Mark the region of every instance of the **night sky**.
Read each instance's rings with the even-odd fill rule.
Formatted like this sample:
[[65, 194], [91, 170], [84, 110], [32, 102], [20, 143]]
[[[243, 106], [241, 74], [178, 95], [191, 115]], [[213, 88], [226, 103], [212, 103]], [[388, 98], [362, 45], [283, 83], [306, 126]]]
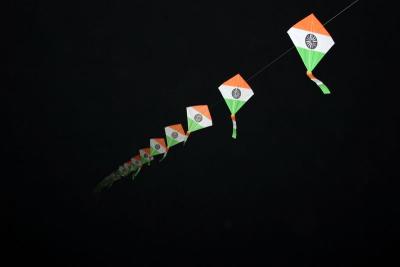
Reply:
[[[305, 75], [306, 70], [297, 52], [293, 50], [249, 82], [256, 95], [237, 113], [238, 140], [232, 139], [230, 114], [217, 87], [238, 72], [247, 79], [293, 45], [286, 32], [293, 24], [313, 12], [323, 23], [333, 17], [352, 1], [246, 1], [238, 2], [196, 1], [152, 3], [148, 1], [15, 1], [9, 4], [9, 17], [3, 24], [3, 42], [6, 46], [6, 78], [1, 89], [6, 127], [2, 148], [10, 161], [2, 178], [14, 182], [6, 203], [13, 211], [6, 229], [12, 236], [13, 262], [59, 266], [145, 266], [149, 265], [222, 266], [258, 264], [266, 266], [397, 266], [395, 257], [399, 248], [398, 156], [399, 152], [398, 64], [395, 58], [398, 53], [399, 16], [387, 1], [361, 1], [326, 25], [336, 44], [314, 70], [315, 76], [327, 84], [333, 93], [327, 96]], [[174, 146], [165, 160], [144, 168], [134, 182], [128, 179], [121, 180], [97, 197], [91, 192], [97, 183], [148, 144], [150, 138], [164, 136], [164, 126], [181, 122], [186, 128], [186, 106], [209, 104], [214, 126], [194, 133], [185, 146]]]

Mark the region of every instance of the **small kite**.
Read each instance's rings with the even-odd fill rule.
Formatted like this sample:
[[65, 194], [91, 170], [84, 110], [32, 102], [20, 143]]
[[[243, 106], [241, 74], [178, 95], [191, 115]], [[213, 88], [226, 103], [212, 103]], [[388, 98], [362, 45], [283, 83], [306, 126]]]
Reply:
[[134, 165], [136, 168], [136, 172], [132, 177], [133, 180], [139, 173], [141, 169], [143, 164], [142, 165], [142, 161], [140, 155], [138, 155], [134, 156], [131, 160], [133, 166]]
[[312, 72], [317, 65], [334, 44], [333, 40], [328, 32], [318, 19], [312, 14], [295, 24], [292, 28], [290, 28], [287, 32], [292, 40], [304, 63], [307, 69], [307, 76], [314, 82], [318, 85], [324, 94], [330, 94], [328, 87], [315, 77]]
[[132, 159], [130, 160], [124, 164], [124, 166], [126, 170], [126, 175], [124, 175], [124, 177], [129, 175], [138, 169], [138, 168], [134, 163], [133, 165]]
[[113, 172], [102, 180], [102, 181], [98, 183], [94, 189], [94, 193], [99, 193], [105, 188], [110, 188], [113, 184], [115, 182], [121, 179], [121, 176], [114, 172]]
[[125, 165], [126, 163], [124, 165], [120, 166], [117, 170], [117, 174], [121, 177], [125, 177], [127, 174], [127, 166]]
[[194, 106], [188, 107], [186, 108], [187, 112], [187, 118], [188, 126], [187, 137], [184, 143], [186, 143], [188, 136], [189, 138], [190, 133], [199, 130], [212, 126], [212, 119], [207, 105], [196, 105], [198, 106]]
[[147, 163], [150, 167], [150, 163], [152, 159], [153, 161], [153, 157], [151, 157], [150, 152], [150, 148], [144, 148], [139, 150], [139, 154], [142, 162], [142, 164], [146, 164]]
[[245, 80], [244, 80], [239, 73], [218, 87], [231, 113], [231, 117], [233, 126], [232, 138], [236, 139], [237, 135], [236, 112], [255, 94]]
[[165, 131], [167, 142], [167, 147], [166, 152], [161, 160], [163, 160], [167, 155], [170, 147], [174, 146], [180, 143], [185, 141], [187, 138], [187, 137], [183, 128], [181, 124], [174, 124], [176, 125], [172, 125], [165, 127]]
[[164, 154], [168, 151], [167, 150], [166, 144], [164, 138], [153, 138], [151, 139], [150, 140], [150, 156], [154, 156]]
[[125, 162], [122, 166], [123, 168], [122, 175], [120, 176], [124, 177], [128, 176], [130, 174], [130, 170], [131, 162], [129, 161], [127, 162]]

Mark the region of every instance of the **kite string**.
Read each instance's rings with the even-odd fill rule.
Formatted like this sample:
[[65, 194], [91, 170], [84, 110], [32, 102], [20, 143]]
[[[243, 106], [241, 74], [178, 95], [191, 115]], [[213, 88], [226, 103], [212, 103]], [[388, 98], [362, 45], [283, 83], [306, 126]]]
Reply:
[[[292, 46], [277, 57], [273, 60], [264, 66], [248, 78], [247, 81], [251, 81], [252, 80], [271, 66], [282, 58], [292, 50], [296, 47], [294, 46]], [[355, 0], [327, 21], [322, 25], [326, 25], [357, 3], [360, 0]], [[208, 105], [210, 108], [220, 104], [221, 102], [222, 104], [222, 100], [220, 100]]]
[[351, 4], [350, 4], [347, 6], [337, 14], [333, 17], [324, 23], [324, 25], [326, 25], [333, 20], [338, 16], [340, 15], [348, 9], [358, 2], [360, 1], [358, 0], [353, 1]]
[[[293, 46], [287, 50], [280, 55], [269, 63], [264, 66], [259, 70], [251, 76], [246, 80], [250, 81], [268, 68], [275, 63], [292, 50], [294, 49], [294, 46]], [[323, 24], [323, 25], [327, 25], [329, 23], [344, 12], [350, 8], [360, 0], [355, 0], [343, 9], [338, 13]]]
[[251, 76], [246, 80], [250, 81], [261, 73], [269, 67], [279, 60], [288, 53], [295, 48], [294, 47], [293, 45], [292, 47], [288, 49], [272, 61], [263, 67]]

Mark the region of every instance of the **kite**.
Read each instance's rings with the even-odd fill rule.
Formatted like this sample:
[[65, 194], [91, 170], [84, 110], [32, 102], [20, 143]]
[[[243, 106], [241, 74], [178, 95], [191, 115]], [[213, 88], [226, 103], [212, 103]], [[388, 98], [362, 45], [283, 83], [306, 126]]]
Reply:
[[167, 152], [167, 149], [164, 138], [154, 138], [150, 139], [150, 156], [154, 156], [164, 154]]
[[137, 170], [138, 168], [134, 163], [133, 165], [132, 159], [128, 161], [124, 164], [124, 166], [126, 170], [126, 175], [124, 175], [124, 177], [127, 176]]
[[237, 131], [236, 116], [235, 116], [238, 111], [254, 94], [252, 90], [245, 80], [244, 80], [239, 73], [218, 87], [231, 113], [231, 117], [233, 126], [232, 138], [236, 139], [237, 135]]
[[161, 160], [163, 160], [167, 155], [170, 147], [174, 146], [180, 143], [185, 141], [187, 138], [187, 137], [183, 128], [181, 124], [174, 124], [176, 125], [172, 125], [165, 127], [165, 131], [167, 142], [167, 147], [166, 152]]
[[125, 177], [127, 174], [127, 169], [125, 164], [121, 166], [117, 169], [117, 174], [121, 177]]
[[312, 72], [317, 65], [334, 44], [334, 42], [327, 30], [325, 28], [315, 16], [311, 14], [296, 24], [291, 28], [287, 32], [293, 42], [303, 61], [307, 69], [307, 76], [314, 82], [318, 85], [324, 94], [330, 94], [328, 87], [315, 77]]
[[102, 180], [102, 181], [98, 183], [94, 189], [94, 193], [99, 193], [105, 188], [110, 188], [113, 184], [115, 182], [121, 179], [121, 176], [114, 172], [113, 172]]
[[122, 178], [127, 176], [138, 168], [136, 165], [132, 164], [132, 161], [128, 161], [121, 166], [119, 166], [117, 170], [106, 177], [98, 184], [96, 186], [94, 190], [95, 194], [100, 192], [105, 188], [110, 188], [113, 184], [115, 182], [121, 179]]
[[153, 161], [153, 157], [150, 156], [150, 148], [144, 148], [139, 150], [139, 154], [142, 162], [142, 164], [146, 164], [147, 163], [150, 167], [150, 163], [152, 159]]
[[133, 165], [137, 168], [136, 173], [132, 176], [132, 180], [138, 175], [141, 169], [143, 164], [142, 163], [140, 155], [138, 155], [134, 156], [131, 160], [132, 164]]
[[128, 176], [130, 174], [131, 170], [130, 166], [132, 165], [130, 161], [126, 162], [125, 162], [122, 167], [122, 169], [121, 176], [124, 177]]
[[188, 126], [187, 137], [183, 144], [185, 144], [191, 132], [192, 132], [206, 128], [212, 126], [212, 119], [207, 105], [198, 105], [196, 106], [186, 107], [187, 113], [187, 118]]

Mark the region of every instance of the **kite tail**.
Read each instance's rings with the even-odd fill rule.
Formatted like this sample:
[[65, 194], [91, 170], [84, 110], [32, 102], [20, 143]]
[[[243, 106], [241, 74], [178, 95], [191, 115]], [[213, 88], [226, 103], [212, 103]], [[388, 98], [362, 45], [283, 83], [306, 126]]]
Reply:
[[190, 133], [190, 131], [188, 131], [186, 137], [185, 141], [184, 141], [183, 145], [185, 145], [189, 137]]
[[163, 161], [166, 157], [168, 153], [168, 149], [164, 154], [162, 158], [161, 158], [159, 162]]
[[139, 173], [141, 169], [141, 167], [139, 167], [135, 174], [132, 176], [132, 180], [134, 180], [134, 179]]
[[233, 125], [232, 138], [236, 139], [237, 137], [237, 127], [235, 114], [233, 114], [232, 113], [231, 118]]
[[323, 93], [324, 94], [330, 94], [330, 89], [329, 91], [328, 87], [315, 77], [311, 71], [307, 71], [307, 76], [314, 82], [319, 86]]

